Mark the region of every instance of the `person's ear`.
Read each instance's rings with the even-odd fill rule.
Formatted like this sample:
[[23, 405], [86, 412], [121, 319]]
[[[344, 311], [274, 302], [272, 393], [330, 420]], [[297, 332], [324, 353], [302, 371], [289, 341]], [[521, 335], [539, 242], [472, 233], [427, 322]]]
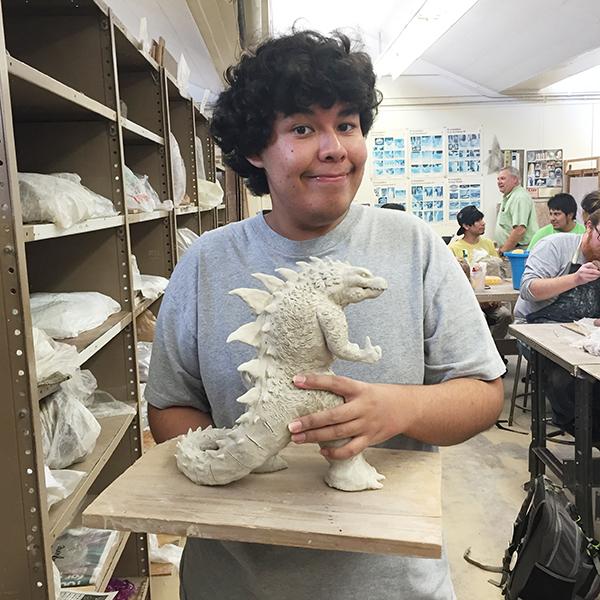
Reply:
[[260, 169], [264, 168], [264, 163], [260, 155], [254, 155], [250, 156], [246, 156], [246, 160], [253, 166]]

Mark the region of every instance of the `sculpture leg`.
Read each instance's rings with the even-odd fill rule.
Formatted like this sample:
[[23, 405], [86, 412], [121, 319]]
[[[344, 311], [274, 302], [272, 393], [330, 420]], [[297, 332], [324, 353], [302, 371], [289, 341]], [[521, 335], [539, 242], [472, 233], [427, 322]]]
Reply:
[[[366, 461], [362, 453], [345, 460], [328, 460], [330, 467], [324, 479], [327, 484], [331, 487], [345, 491], [359, 491], [369, 489], [379, 489], [383, 487], [382, 481], [386, 477], [380, 473]], [[338, 440], [338, 441], [321, 444], [322, 447], [341, 446], [349, 440]]]

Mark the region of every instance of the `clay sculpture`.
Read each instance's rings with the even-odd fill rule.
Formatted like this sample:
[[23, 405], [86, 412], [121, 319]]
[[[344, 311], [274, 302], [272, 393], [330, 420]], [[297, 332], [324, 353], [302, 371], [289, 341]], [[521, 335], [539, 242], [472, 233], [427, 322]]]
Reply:
[[[271, 472], [286, 468], [286, 462], [276, 454], [290, 442], [288, 424], [298, 417], [342, 404], [344, 399], [328, 391], [299, 389], [293, 383], [293, 376], [302, 373], [332, 373], [330, 367], [335, 358], [372, 363], [381, 359], [381, 348], [373, 345], [367, 336], [364, 349], [348, 340], [348, 325], [343, 310], [348, 304], [379, 296], [387, 287], [385, 279], [372, 275], [368, 270], [336, 260], [311, 258], [309, 262], [298, 262], [299, 271], [286, 268], [275, 269], [283, 278], [260, 273], [252, 274], [267, 290], [240, 288], [229, 292], [242, 298], [257, 316], [255, 321], [243, 325], [228, 337], [227, 342], [238, 341], [256, 347], [257, 357], [237, 367], [249, 391], [236, 400], [247, 405], [247, 409], [237, 420], [232, 428], [209, 428], [190, 431], [178, 441], [176, 456], [178, 468], [195, 483], [206, 485], [222, 485], [239, 479], [252, 472]], [[325, 482], [332, 487], [347, 491], [381, 488], [383, 477], [360, 454], [350, 459], [338, 461], [331, 460]], [[348, 440], [342, 440], [325, 445], [339, 445]]]

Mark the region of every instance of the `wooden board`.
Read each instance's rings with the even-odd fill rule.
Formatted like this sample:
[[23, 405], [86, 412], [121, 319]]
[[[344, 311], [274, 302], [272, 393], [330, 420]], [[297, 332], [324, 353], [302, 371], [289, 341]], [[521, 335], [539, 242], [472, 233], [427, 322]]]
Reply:
[[386, 476], [383, 489], [349, 493], [329, 488], [322, 480], [328, 466], [314, 445], [288, 447], [282, 452], [289, 465], [288, 469], [276, 473], [253, 475], [225, 486], [213, 487], [195, 485], [177, 470], [174, 457], [175, 441], [171, 440], [151, 449], [101, 494], [83, 513], [84, 526], [140, 532], [164, 533], [186, 537], [196, 537], [312, 548], [437, 558], [441, 556], [441, 461], [439, 453], [370, 449], [366, 453], [369, 462]]

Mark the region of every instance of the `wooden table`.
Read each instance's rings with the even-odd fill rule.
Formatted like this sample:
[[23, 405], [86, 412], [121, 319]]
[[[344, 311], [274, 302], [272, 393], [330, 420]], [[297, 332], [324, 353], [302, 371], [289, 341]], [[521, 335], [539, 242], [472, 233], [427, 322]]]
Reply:
[[505, 279], [501, 284], [486, 286], [486, 290], [474, 292], [479, 303], [492, 302], [507, 302], [514, 304], [519, 296], [519, 290], [514, 289], [511, 281]]
[[[553, 471], [564, 485], [574, 494], [576, 506], [582, 518], [582, 527], [588, 536], [593, 536], [600, 528], [594, 526], [600, 516], [600, 490], [600, 458], [592, 458], [592, 412], [594, 381], [600, 374], [600, 358], [572, 346], [573, 342], [581, 339], [581, 335], [557, 323], [543, 324], [523, 324], [510, 326], [509, 333], [530, 347], [533, 378], [532, 385], [532, 438], [529, 455], [529, 470], [532, 478], [544, 473], [546, 467]], [[575, 378], [575, 423], [574, 427], [575, 449], [574, 458], [570, 460], [559, 459], [546, 445], [546, 420], [545, 416], [546, 402], [542, 367], [545, 360], [559, 365]]]
[[375, 449], [368, 449], [365, 456], [386, 478], [383, 489], [358, 492], [344, 492], [329, 488], [322, 480], [328, 466], [315, 445], [291, 446], [282, 452], [290, 467], [286, 470], [269, 474], [251, 475], [225, 486], [197, 486], [177, 470], [174, 457], [175, 443], [172, 439], [151, 449], [95, 499], [83, 514], [84, 526], [139, 532], [165, 533], [184, 536], [334, 550], [395, 554], [431, 558], [441, 557], [441, 462], [439, 453]]

